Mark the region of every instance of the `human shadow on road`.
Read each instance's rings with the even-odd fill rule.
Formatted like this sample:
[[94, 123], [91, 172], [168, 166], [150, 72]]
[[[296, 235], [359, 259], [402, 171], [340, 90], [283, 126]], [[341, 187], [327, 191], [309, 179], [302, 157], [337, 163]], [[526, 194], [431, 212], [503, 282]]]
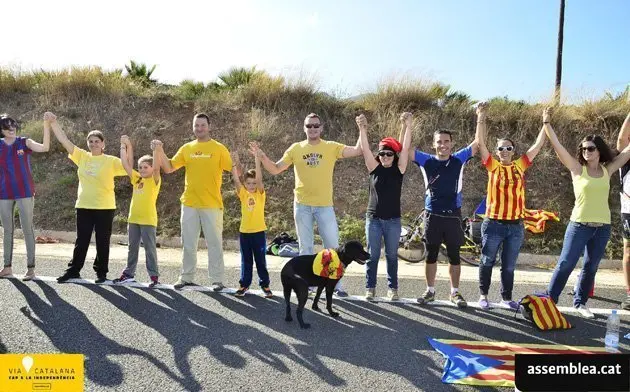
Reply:
[[180, 382], [182, 381], [160, 361], [152, 355], [140, 350], [121, 345], [105, 336], [93, 325], [84, 313], [61, 298], [56, 290], [44, 282], [37, 280], [33, 281], [43, 292], [49, 303], [45, 301], [26, 284], [15, 278], [9, 281], [23, 294], [28, 306], [20, 309], [24, 316], [45, 333], [56, 348], [63, 353], [76, 353], [85, 355], [85, 376], [96, 384], [115, 387], [123, 384], [123, 373], [121, 367], [110, 359], [109, 355], [135, 355], [145, 359], [164, 372], [175, 381]]
[[0, 340], [0, 354], [4, 354], [8, 352], [6, 345]]
[[[205, 347], [211, 355], [225, 366], [236, 369], [245, 368], [249, 360], [231, 348], [236, 346], [245, 353], [270, 366], [280, 373], [289, 373], [289, 369], [281, 358], [287, 357], [307, 368], [316, 366], [320, 361], [316, 360], [312, 363], [297, 356], [285, 343], [253, 326], [241, 323], [236, 323], [221, 315], [198, 305], [177, 291], [143, 290], [143, 293], [151, 296], [159, 302], [154, 302], [142, 295], [135, 289], [113, 286], [107, 287], [88, 285], [86, 287], [110, 302], [119, 309], [164, 337], [172, 348], [174, 362], [185, 380], [186, 390], [197, 391], [204, 390], [204, 386], [194, 376], [189, 361], [190, 352], [197, 347]], [[330, 372], [328, 378], [331, 385], [342, 386], [342, 380]]]

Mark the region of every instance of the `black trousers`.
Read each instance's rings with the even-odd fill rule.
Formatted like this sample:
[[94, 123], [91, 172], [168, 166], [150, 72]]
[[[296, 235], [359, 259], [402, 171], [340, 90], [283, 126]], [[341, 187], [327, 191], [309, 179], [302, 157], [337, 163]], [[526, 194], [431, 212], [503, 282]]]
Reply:
[[93, 268], [98, 277], [105, 277], [108, 272], [108, 268], [110, 245], [110, 240], [115, 209], [101, 210], [76, 208], [76, 226], [77, 236], [72, 259], [68, 265], [68, 272], [79, 274], [84, 265], [86, 256], [92, 235], [95, 231], [96, 247], [97, 253], [94, 261]]

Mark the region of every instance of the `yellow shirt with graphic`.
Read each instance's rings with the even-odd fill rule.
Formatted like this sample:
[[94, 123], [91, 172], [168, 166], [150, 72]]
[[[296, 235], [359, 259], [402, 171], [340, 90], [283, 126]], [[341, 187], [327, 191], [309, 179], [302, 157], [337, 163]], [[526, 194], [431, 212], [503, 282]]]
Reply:
[[318, 144], [312, 145], [305, 141], [293, 144], [285, 152], [281, 160], [288, 165], [294, 164], [295, 184], [294, 192], [296, 201], [301, 204], [320, 207], [333, 206], [333, 172], [336, 161], [342, 157], [343, 151], [345, 145], [336, 142], [321, 140]]
[[115, 209], [114, 176], [126, 176], [127, 174], [119, 157], [103, 154], [94, 156], [89, 152], [75, 146], [73, 152], [67, 156], [78, 166], [77, 172], [79, 183], [75, 208], [90, 209]]
[[157, 183], [153, 176], [146, 178], [141, 177], [135, 169], [130, 177], [133, 188], [133, 193], [129, 210], [128, 223], [153, 226], [157, 227], [158, 219], [156, 205], [157, 200], [161, 185], [161, 178], [158, 178]]
[[267, 229], [264, 217], [264, 210], [266, 198], [265, 190], [261, 191], [256, 190], [254, 193], [249, 193], [243, 185], [237, 193], [241, 203], [241, 216], [240, 233], [258, 233]]
[[223, 209], [223, 204], [221, 192], [222, 178], [222, 171], [231, 171], [232, 161], [228, 149], [220, 143], [212, 139], [206, 142], [193, 141], [182, 145], [170, 162], [174, 169], [185, 167], [185, 186], [184, 191], [180, 199], [184, 206], [196, 208], [214, 208]]

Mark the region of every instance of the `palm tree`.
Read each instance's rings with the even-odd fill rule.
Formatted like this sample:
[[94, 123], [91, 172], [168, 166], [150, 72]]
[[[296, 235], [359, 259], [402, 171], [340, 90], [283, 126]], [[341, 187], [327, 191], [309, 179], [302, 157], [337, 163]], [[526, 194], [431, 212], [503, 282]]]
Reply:
[[221, 73], [218, 77], [219, 81], [219, 85], [224, 88], [229, 90], [233, 90], [249, 84], [254, 78], [262, 73], [262, 71], [258, 71], [255, 66], [250, 68], [240, 67], [231, 67], [228, 71]]
[[150, 69], [146, 64], [136, 62], [130, 59], [130, 64], [125, 66], [126, 72], [128, 77], [139, 83], [144, 86], [156, 85], [157, 81], [156, 79], [152, 79], [151, 76], [155, 70], [156, 66], [157, 65], [153, 65]]

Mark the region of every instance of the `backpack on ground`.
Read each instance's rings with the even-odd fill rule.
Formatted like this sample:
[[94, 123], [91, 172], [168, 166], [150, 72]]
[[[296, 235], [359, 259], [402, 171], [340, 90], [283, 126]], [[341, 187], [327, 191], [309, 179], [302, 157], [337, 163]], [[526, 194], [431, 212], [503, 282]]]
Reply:
[[272, 240], [269, 244], [266, 249], [266, 253], [269, 255], [278, 255], [280, 250], [280, 246], [287, 243], [296, 243], [297, 239], [291, 236], [287, 232], [282, 232]]
[[569, 329], [573, 327], [570, 324], [558, 309], [552, 299], [546, 295], [527, 295], [520, 300], [519, 304], [519, 308], [515, 313], [515, 318], [519, 311], [525, 319], [531, 321], [540, 331], [560, 329]]

